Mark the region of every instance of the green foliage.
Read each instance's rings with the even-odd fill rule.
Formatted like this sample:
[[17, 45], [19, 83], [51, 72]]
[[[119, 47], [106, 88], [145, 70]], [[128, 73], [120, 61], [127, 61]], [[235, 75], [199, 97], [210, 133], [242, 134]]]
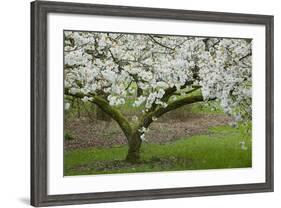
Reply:
[[82, 149], [66, 151], [64, 161], [65, 159], [64, 175], [71, 175], [101, 174], [118, 173], [143, 172], [165, 171], [186, 170], [214, 169], [225, 168], [236, 168], [251, 167], [252, 153], [251, 131], [248, 131], [244, 125], [239, 125], [236, 129], [229, 126], [222, 126], [210, 128], [206, 134], [198, 135], [187, 138], [183, 138], [172, 143], [161, 144], [152, 144], [144, 143], [141, 149], [142, 161], [137, 164], [130, 164], [124, 161], [127, 151], [127, 145], [111, 148], [103, 148], [99, 149], [95, 148]]
[[191, 109], [189, 110], [193, 113], [203, 114], [205, 113], [212, 114], [224, 114], [223, 110], [220, 106], [218, 101], [211, 101], [213, 102], [202, 103], [198, 103], [190, 105], [191, 106], [186, 106], [186, 109]]
[[71, 134], [68, 132], [67, 131], [64, 135], [64, 139], [67, 140], [74, 140], [75, 138], [71, 135], [73, 134]]

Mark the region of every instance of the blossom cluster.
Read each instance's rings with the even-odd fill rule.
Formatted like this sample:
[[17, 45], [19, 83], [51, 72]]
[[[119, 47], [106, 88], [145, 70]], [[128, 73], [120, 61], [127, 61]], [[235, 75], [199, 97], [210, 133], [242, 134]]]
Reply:
[[138, 131], [141, 133], [140, 138], [142, 141], [146, 141], [145, 134], [145, 133], [149, 132], [149, 129], [144, 127], [140, 128]]
[[[65, 87], [69, 89], [70, 94], [85, 93], [84, 102], [92, 100], [87, 94], [100, 95], [106, 98], [111, 106], [125, 105], [127, 98], [133, 99], [132, 106], [141, 107], [148, 112], [151, 108], [160, 107], [165, 108], [172, 102], [182, 97], [195, 85], [200, 87], [204, 100], [216, 99], [220, 101], [221, 105], [225, 112], [236, 117], [237, 121], [242, 118], [249, 118], [251, 114], [251, 89], [252, 85], [251, 40], [247, 39], [195, 37], [156, 35], [86, 32], [78, 32], [66, 31], [64, 35], [64, 53]], [[173, 89], [173, 94], [166, 94]]]

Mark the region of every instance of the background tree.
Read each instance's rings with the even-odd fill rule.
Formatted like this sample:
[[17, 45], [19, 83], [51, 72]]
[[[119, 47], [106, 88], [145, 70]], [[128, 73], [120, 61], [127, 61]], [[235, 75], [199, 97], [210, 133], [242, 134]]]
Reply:
[[[233, 116], [237, 122], [246, 119], [251, 119], [251, 40], [245, 39], [214, 38], [152, 35], [106, 33], [84, 32], [74, 32], [66, 31], [64, 35], [64, 42], [65, 62], [64, 66], [65, 74], [65, 97], [71, 96], [80, 99], [85, 102], [92, 102], [118, 123], [127, 139], [129, 148], [126, 160], [130, 162], [138, 162], [140, 158], [140, 147], [150, 124], [165, 113], [192, 103], [218, 100], [226, 113]], [[132, 120], [123, 115], [118, 106], [123, 105], [128, 101], [141, 112]], [[67, 109], [70, 103], [65, 103]]]

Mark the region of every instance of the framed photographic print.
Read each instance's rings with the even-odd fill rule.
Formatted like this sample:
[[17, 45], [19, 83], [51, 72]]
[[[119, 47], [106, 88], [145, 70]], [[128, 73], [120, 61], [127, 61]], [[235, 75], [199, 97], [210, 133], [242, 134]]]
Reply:
[[273, 191], [273, 16], [260, 15], [164, 9], [72, 3], [36, 1], [31, 3], [31, 170], [31, 205], [36, 206], [44, 206], [184, 197], [229, 194], [266, 192]]

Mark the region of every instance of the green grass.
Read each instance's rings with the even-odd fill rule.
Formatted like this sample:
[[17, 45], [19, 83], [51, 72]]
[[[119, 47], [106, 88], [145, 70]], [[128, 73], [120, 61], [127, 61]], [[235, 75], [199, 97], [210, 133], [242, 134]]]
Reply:
[[185, 106], [190, 112], [200, 114], [204, 113], [213, 114], [224, 114], [224, 112], [222, 108], [220, 106], [218, 101], [213, 101], [209, 103], [196, 103], [189, 106]]
[[[206, 134], [198, 135], [187, 138], [182, 138], [172, 143], [162, 144], [153, 144], [143, 143], [141, 151], [142, 161], [138, 164], [130, 164], [124, 161], [127, 150], [127, 145], [111, 148], [105, 148], [101, 149], [93, 148], [65, 151], [64, 160], [64, 175], [81, 175], [98, 174], [121, 173], [144, 172], [172, 171], [181, 170], [217, 169], [222, 168], [234, 168], [251, 167], [251, 160], [252, 156], [251, 147], [251, 136], [245, 133], [244, 127], [234, 128], [227, 126], [221, 126], [210, 128]], [[240, 142], [244, 141], [246, 149], [242, 149]]]

